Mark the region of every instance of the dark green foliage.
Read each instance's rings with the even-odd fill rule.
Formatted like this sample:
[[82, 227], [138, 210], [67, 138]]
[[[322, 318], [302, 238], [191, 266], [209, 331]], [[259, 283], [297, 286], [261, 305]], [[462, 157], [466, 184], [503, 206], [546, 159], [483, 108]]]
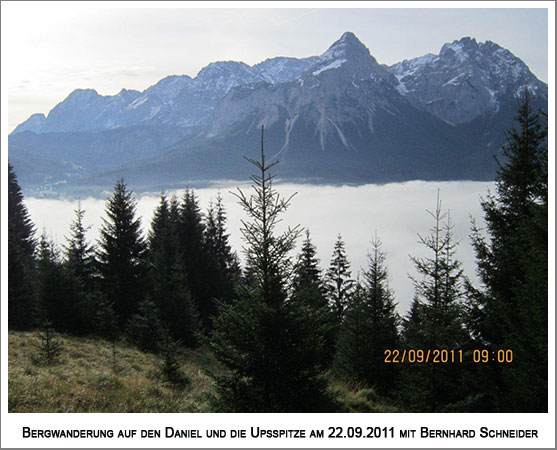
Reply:
[[161, 344], [160, 351], [162, 361], [161, 368], [161, 375], [163, 379], [178, 388], [184, 388], [191, 384], [191, 379], [183, 371], [180, 366], [177, 356], [177, 352], [178, 348], [175, 342], [169, 339], [165, 339]]
[[398, 325], [399, 317], [395, 310], [396, 306], [392, 293], [388, 285], [388, 274], [380, 240], [376, 237], [372, 243], [373, 247], [370, 255], [368, 268], [363, 274], [363, 285], [358, 285], [354, 294], [346, 309], [343, 323], [340, 328], [337, 350], [335, 357], [335, 367], [345, 376], [368, 386], [373, 386], [378, 393], [384, 394], [395, 389], [398, 373], [398, 365], [384, 363], [385, 349], [399, 349]]
[[178, 340], [189, 346], [197, 345], [195, 335], [199, 328], [199, 321], [197, 311], [191, 297], [187, 276], [182, 264], [182, 257], [179, 244], [177, 200], [173, 198], [170, 203], [163, 194], [154, 215], [151, 231], [149, 235], [149, 257], [152, 282], [152, 298], [159, 311], [161, 320], [173, 339]]
[[39, 362], [46, 365], [52, 365], [58, 362], [62, 348], [62, 344], [50, 321], [46, 320], [41, 324], [38, 336], [40, 340], [40, 344], [38, 345], [39, 357], [38, 363]]
[[229, 243], [229, 236], [226, 229], [227, 216], [224, 208], [222, 196], [219, 191], [215, 203], [211, 202], [206, 215], [204, 235], [204, 245], [207, 257], [208, 268], [212, 279], [209, 286], [210, 290], [208, 294], [213, 298], [228, 302], [233, 298], [235, 286], [240, 276], [240, 271], [238, 257], [233, 251]]
[[38, 295], [43, 319], [50, 321], [55, 329], [59, 331], [80, 335], [86, 334], [91, 328], [89, 315], [91, 311], [88, 307], [89, 299], [82, 283], [71, 269], [64, 265], [55, 244], [43, 234], [40, 239], [37, 260], [37, 275]]
[[66, 265], [87, 288], [91, 290], [96, 274], [95, 248], [86, 240], [86, 233], [92, 227], [83, 225], [83, 218], [85, 213], [79, 202], [77, 210], [75, 210], [75, 218], [70, 227], [70, 237], [66, 238], [67, 242], [65, 247]]
[[129, 319], [138, 309], [139, 303], [145, 298], [147, 287], [147, 274], [145, 260], [146, 245], [141, 233], [140, 220], [135, 218], [136, 202], [124, 183], [122, 179], [116, 183], [113, 195], [106, 203], [106, 213], [109, 219], [103, 219], [103, 225], [100, 232], [100, 248], [98, 256], [102, 278], [102, 287], [107, 300], [112, 304], [117, 316], [118, 324], [122, 329]]
[[75, 218], [70, 227], [70, 236], [66, 238], [64, 267], [68, 281], [72, 288], [76, 305], [76, 319], [73, 327], [76, 334], [86, 334], [95, 332], [95, 324], [93, 318], [101, 302], [100, 298], [102, 294], [100, 290], [98, 267], [96, 259], [94, 246], [87, 241], [86, 234], [91, 227], [85, 226], [83, 220], [85, 212], [79, 203], [75, 213]]
[[145, 300], [139, 304], [138, 312], [131, 317], [126, 327], [126, 334], [127, 338], [130, 342], [141, 350], [156, 353], [160, 351], [164, 342], [168, 339], [168, 333], [166, 329], [159, 319], [159, 313], [156, 305], [151, 301]]
[[324, 336], [323, 357], [324, 363], [328, 365], [331, 361], [334, 354], [336, 318], [329, 306], [326, 294], [326, 290], [319, 265], [319, 261], [316, 255], [316, 248], [311, 240], [309, 231], [306, 229], [306, 237], [302, 244], [301, 251], [297, 259], [294, 269], [291, 298], [290, 301], [299, 303], [300, 307], [305, 307], [314, 317], [315, 323], [320, 326], [315, 331], [316, 333]]
[[548, 350], [547, 346], [548, 304], [548, 198], [547, 133], [546, 118], [533, 111], [528, 96], [519, 108], [516, 128], [510, 131], [503, 152], [505, 157], [499, 164], [496, 182], [496, 193], [491, 193], [482, 202], [488, 239], [484, 238], [479, 228], [474, 224], [472, 239], [476, 252], [478, 272], [483, 284], [478, 290], [469, 285], [469, 324], [477, 343], [493, 351], [510, 348], [514, 354], [513, 364], [493, 366], [489, 375], [494, 384], [483, 386], [480, 392], [491, 398], [491, 407], [494, 411], [515, 412], [547, 412]]
[[96, 302], [93, 309], [92, 322], [93, 333], [100, 337], [101, 337], [113, 342], [119, 337], [120, 331], [116, 317], [116, 314], [112, 305], [103, 294], [96, 298]]
[[179, 212], [179, 222], [178, 234], [179, 244], [182, 260], [182, 265], [187, 275], [188, 284], [193, 301], [200, 316], [201, 321], [204, 326], [210, 326], [210, 318], [214, 313], [214, 300], [211, 295], [210, 280], [210, 276], [208, 268], [208, 259], [204, 244], [204, 233], [205, 227], [197, 198], [193, 190], [186, 189], [182, 199]]
[[347, 258], [342, 237], [338, 234], [329, 268], [326, 275], [326, 286], [330, 305], [336, 316], [338, 325], [342, 322], [346, 308], [354, 289], [354, 280], [351, 279], [350, 264]]
[[278, 162], [267, 164], [264, 157], [262, 136], [261, 161], [248, 160], [259, 169], [259, 174], [252, 176], [253, 192], [248, 197], [240, 189], [236, 195], [251, 220], [242, 222], [242, 233], [245, 244], [246, 260], [250, 275], [247, 282], [240, 284], [237, 300], [228, 304], [221, 303], [209, 344], [218, 360], [226, 369], [223, 375], [215, 375], [217, 395], [213, 403], [217, 411], [260, 412], [290, 412], [321, 411], [330, 407], [323, 380], [320, 374], [321, 365], [319, 359], [323, 338], [317, 334], [313, 315], [297, 302], [288, 301], [287, 290], [292, 278], [291, 262], [288, 256], [300, 231], [298, 227], [276, 234], [275, 228], [280, 216], [288, 207], [290, 199], [282, 199], [272, 186], [273, 179], [268, 170]]
[[10, 329], [29, 329], [36, 324], [38, 311], [36, 291], [34, 283], [34, 271], [35, 233], [34, 228], [23, 200], [23, 196], [11, 164], [8, 164], [8, 303], [8, 325]]
[[23, 254], [28, 257], [33, 257], [36, 244], [34, 226], [30, 218], [26, 207], [23, 201], [23, 195], [12, 166], [8, 162], [8, 221], [9, 231], [18, 242], [22, 249]]
[[309, 231], [306, 230], [306, 239], [303, 241], [300, 253], [294, 269], [294, 274], [292, 290], [292, 298], [316, 309], [319, 309], [328, 307], [328, 302], [325, 293], [325, 288], [318, 260], [316, 254], [316, 249], [311, 240]]
[[[468, 337], [463, 325], [462, 286], [462, 273], [461, 264], [455, 257], [457, 244], [453, 239], [453, 226], [449, 213], [442, 213], [441, 203], [438, 197], [436, 211], [429, 212], [435, 223], [430, 231], [430, 235], [425, 237], [419, 236], [421, 242], [431, 255], [423, 258], [412, 257], [421, 278], [414, 279], [415, 289], [415, 297], [408, 317], [405, 322], [403, 335], [405, 348], [430, 350], [437, 349], [456, 350], [463, 349], [468, 341]], [[413, 409], [421, 411], [441, 411], [449, 405], [461, 400], [465, 393], [462, 388], [462, 371], [455, 371], [455, 367], [450, 364], [438, 364], [428, 363], [406, 365], [404, 373], [404, 397]]]

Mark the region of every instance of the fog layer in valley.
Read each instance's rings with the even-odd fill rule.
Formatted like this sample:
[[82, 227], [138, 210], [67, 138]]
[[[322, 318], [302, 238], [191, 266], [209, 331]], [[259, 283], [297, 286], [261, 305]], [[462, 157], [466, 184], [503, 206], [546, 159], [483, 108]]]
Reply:
[[[419, 241], [418, 233], [425, 237], [434, 223], [426, 210], [435, 210], [436, 196], [439, 188], [444, 211], [450, 210], [454, 225], [455, 238], [461, 242], [457, 254], [462, 263], [466, 274], [476, 284], [474, 253], [469, 240], [471, 217], [477, 218], [479, 224], [483, 223], [479, 196], [485, 196], [489, 188], [493, 189], [493, 183], [481, 182], [431, 182], [413, 181], [383, 185], [345, 186], [321, 186], [282, 184], [276, 185], [277, 190], [285, 197], [297, 192], [283, 220], [282, 226], [299, 224], [310, 231], [324, 270], [328, 266], [337, 235], [341, 234], [345, 242], [353, 277], [366, 265], [370, 242], [376, 231], [383, 243], [383, 248], [386, 253], [391, 285], [394, 290], [400, 313], [405, 314], [413, 297], [413, 284], [408, 275], [417, 275], [409, 256], [429, 256]], [[26, 203], [39, 233], [45, 232], [61, 246], [65, 243], [65, 236], [69, 235], [69, 227], [74, 218], [77, 201], [27, 198]], [[237, 186], [224, 186], [220, 188], [228, 216], [228, 229], [232, 246], [242, 257], [241, 246], [240, 221], [246, 215], [230, 193]], [[91, 226], [88, 236], [91, 241], [98, 239], [106, 202], [102, 200], [89, 198], [80, 201], [85, 212], [84, 223]], [[153, 212], [159, 201], [158, 195], [145, 195], [138, 199], [137, 212], [141, 216], [144, 232], [148, 231]], [[215, 188], [196, 189], [202, 211], [206, 209], [210, 201], [216, 197], [219, 189]], [[244, 190], [250, 190], [250, 186], [240, 186]], [[177, 190], [176, 195], [181, 196], [182, 192]]]

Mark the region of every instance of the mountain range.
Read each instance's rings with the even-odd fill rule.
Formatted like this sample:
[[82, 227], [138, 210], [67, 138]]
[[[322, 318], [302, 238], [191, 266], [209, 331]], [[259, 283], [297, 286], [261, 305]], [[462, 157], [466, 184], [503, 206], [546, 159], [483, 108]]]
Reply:
[[356, 183], [403, 181], [413, 179], [436, 180], [491, 180], [495, 172], [494, 154], [499, 151], [521, 98], [527, 91], [536, 107], [547, 111], [548, 86], [536, 78], [524, 63], [509, 51], [490, 41], [482, 43], [468, 37], [443, 45], [438, 55], [429, 54], [389, 66], [379, 63], [353, 33], [347, 31], [321, 55], [301, 59], [284, 57], [271, 58], [253, 66], [232, 61], [210, 63], [193, 78], [185, 75], [167, 77], [142, 92], [123, 89], [115, 96], [102, 96], [92, 89], [76, 89], [46, 115], [34, 114], [9, 135], [9, 156], [24, 190], [33, 194], [86, 193], [111, 187], [116, 179], [123, 177], [136, 190], [157, 190], [227, 179], [246, 180], [252, 170], [241, 156], [257, 156], [259, 149], [261, 124], [265, 126], [265, 148], [267, 156], [281, 159], [276, 173], [280, 179], [320, 183]]

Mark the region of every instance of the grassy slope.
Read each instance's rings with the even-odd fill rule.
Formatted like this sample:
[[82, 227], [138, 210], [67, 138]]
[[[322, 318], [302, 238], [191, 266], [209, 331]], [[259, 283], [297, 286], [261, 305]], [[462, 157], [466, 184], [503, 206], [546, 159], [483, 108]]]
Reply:
[[[62, 348], [59, 364], [45, 366], [39, 362], [39, 339], [36, 332], [17, 332], [9, 331], [9, 367], [8, 371], [9, 387], [9, 412], [210, 412], [207, 396], [213, 391], [212, 379], [205, 372], [218, 370], [218, 365], [205, 349], [195, 350], [181, 349], [178, 356], [182, 369], [191, 379], [191, 384], [184, 389], [176, 388], [162, 380], [159, 374], [161, 361], [154, 355], [142, 352], [124, 343], [116, 344], [116, 366], [114, 366], [112, 346], [109, 342], [97, 339], [61, 336]], [[395, 408], [382, 404], [371, 389], [356, 388], [338, 380], [331, 380], [330, 389], [337, 397], [345, 412], [396, 412]]]
[[39, 338], [35, 332], [9, 332], [9, 412], [202, 412], [208, 410], [206, 394], [212, 390], [212, 381], [203, 371], [215, 364], [209, 356], [202, 351], [180, 350], [179, 358], [182, 368], [192, 381], [191, 385], [183, 389], [177, 389], [166, 383], [159, 376], [160, 360], [154, 355], [142, 352], [124, 344], [116, 344], [116, 367], [113, 363], [112, 344], [102, 340], [64, 336], [59, 337], [63, 345], [59, 364], [46, 366], [37, 363]]

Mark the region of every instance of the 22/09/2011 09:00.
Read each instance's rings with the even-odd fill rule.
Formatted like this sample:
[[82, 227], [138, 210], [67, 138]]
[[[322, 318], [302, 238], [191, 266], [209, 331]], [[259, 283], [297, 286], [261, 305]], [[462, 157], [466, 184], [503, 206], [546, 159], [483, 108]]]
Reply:
[[413, 364], [416, 363], [432, 363], [436, 364], [441, 363], [462, 363], [471, 359], [473, 363], [486, 363], [490, 362], [503, 363], [512, 363], [514, 358], [512, 349], [500, 349], [491, 351], [487, 349], [477, 349], [465, 352], [461, 349], [457, 350], [439, 349], [405, 349], [401, 350], [397, 349], [386, 349], [384, 352], [384, 363], [390, 364], [407, 363]]

